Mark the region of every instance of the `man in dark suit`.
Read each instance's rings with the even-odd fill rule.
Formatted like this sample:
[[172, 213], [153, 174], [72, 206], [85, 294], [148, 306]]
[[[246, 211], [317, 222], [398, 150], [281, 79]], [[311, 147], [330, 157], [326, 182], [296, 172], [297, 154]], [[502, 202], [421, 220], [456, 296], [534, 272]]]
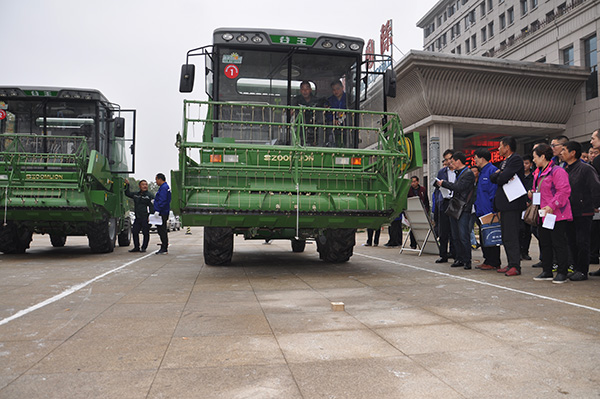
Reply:
[[508, 276], [515, 276], [521, 274], [520, 256], [519, 229], [522, 211], [526, 208], [527, 199], [527, 195], [524, 194], [518, 198], [509, 201], [505, 193], [504, 187], [514, 177], [520, 179], [522, 184], [524, 177], [524, 168], [523, 159], [516, 152], [516, 140], [512, 137], [507, 136], [501, 139], [499, 150], [499, 154], [505, 158], [501, 165], [500, 169], [490, 176], [490, 181], [498, 185], [494, 203], [496, 210], [500, 211], [501, 229], [503, 244], [508, 260], [508, 266], [497, 270], [500, 273], [504, 273]]
[[[434, 220], [436, 224], [436, 230], [439, 240], [439, 257], [434, 263], [443, 263], [448, 262], [449, 257], [455, 258], [453, 252], [455, 248], [452, 241], [449, 218], [445, 213], [451, 197], [451, 192], [446, 189], [442, 190], [434, 183], [435, 190], [433, 195], [434, 207]], [[450, 168], [450, 161], [454, 153], [454, 149], [447, 149], [443, 154], [443, 168], [438, 171], [437, 180], [453, 181], [456, 180], [448, 175], [455, 176]], [[448, 244], [450, 241], [450, 255], [448, 252]]]

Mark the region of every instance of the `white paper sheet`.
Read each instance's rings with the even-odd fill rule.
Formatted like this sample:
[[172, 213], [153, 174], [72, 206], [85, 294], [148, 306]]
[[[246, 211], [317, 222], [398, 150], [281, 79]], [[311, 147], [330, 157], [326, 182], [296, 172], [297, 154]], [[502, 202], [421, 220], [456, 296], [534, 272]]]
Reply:
[[541, 203], [541, 193], [537, 192], [534, 192], [533, 194], [532, 201], [533, 205], [540, 205]]
[[526, 194], [527, 192], [520, 179], [515, 175], [507, 183], [502, 186], [503, 189], [509, 202], [511, 202], [516, 199]]
[[544, 218], [543, 224], [542, 227], [548, 229], [553, 230], [555, 225], [556, 219], [556, 215], [548, 213], [546, 213], [546, 215]]
[[149, 217], [149, 223], [155, 225], [162, 225], [162, 218], [160, 215], [158, 216], [153, 215], [155, 214], [151, 214]]

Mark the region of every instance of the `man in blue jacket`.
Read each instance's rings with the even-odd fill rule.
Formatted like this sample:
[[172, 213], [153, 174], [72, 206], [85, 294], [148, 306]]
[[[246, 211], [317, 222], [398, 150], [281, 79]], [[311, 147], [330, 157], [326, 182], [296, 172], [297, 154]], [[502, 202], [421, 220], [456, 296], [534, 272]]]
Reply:
[[171, 193], [170, 189], [166, 181], [165, 175], [161, 173], [158, 173], [155, 178], [156, 184], [160, 187], [155, 197], [154, 204], [155, 216], [161, 215], [162, 221], [162, 225], [158, 225], [157, 228], [158, 233], [161, 240], [161, 248], [155, 253], [164, 255], [168, 254], [168, 244], [167, 223], [170, 211]]
[[[477, 188], [477, 194], [475, 202], [475, 209], [478, 223], [481, 229], [481, 224], [478, 218], [490, 213], [494, 213], [494, 201], [497, 189], [497, 185], [491, 182], [490, 176], [498, 170], [491, 162], [491, 154], [489, 150], [481, 148], [475, 151], [473, 159], [480, 172]], [[475, 267], [482, 270], [494, 270], [499, 268], [501, 264], [500, 255], [500, 246], [492, 246], [490, 247], [482, 246], [484, 261], [482, 265]]]

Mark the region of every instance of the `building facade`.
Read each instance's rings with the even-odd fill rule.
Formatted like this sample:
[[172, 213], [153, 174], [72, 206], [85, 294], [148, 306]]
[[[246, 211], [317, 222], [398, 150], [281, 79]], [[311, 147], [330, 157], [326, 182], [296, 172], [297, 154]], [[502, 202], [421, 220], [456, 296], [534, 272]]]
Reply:
[[585, 67], [590, 75], [575, 97], [573, 109], [562, 133], [572, 139], [586, 144], [592, 131], [600, 127], [600, 102], [598, 96], [598, 33], [600, 29], [600, 0], [440, 0], [417, 24], [424, 32], [424, 51], [435, 53], [489, 57], [517, 61], [523, 61]]

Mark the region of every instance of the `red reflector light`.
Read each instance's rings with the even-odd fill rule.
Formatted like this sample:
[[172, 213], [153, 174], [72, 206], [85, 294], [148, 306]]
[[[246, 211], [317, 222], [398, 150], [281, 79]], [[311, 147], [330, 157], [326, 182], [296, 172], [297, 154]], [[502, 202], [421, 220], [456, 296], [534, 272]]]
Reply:
[[210, 157], [210, 162], [222, 162], [222, 155], [218, 154], [211, 154]]
[[353, 157], [352, 159], [351, 157], [351, 165], [358, 165], [358, 166], [362, 165], [362, 159], [357, 157]]

